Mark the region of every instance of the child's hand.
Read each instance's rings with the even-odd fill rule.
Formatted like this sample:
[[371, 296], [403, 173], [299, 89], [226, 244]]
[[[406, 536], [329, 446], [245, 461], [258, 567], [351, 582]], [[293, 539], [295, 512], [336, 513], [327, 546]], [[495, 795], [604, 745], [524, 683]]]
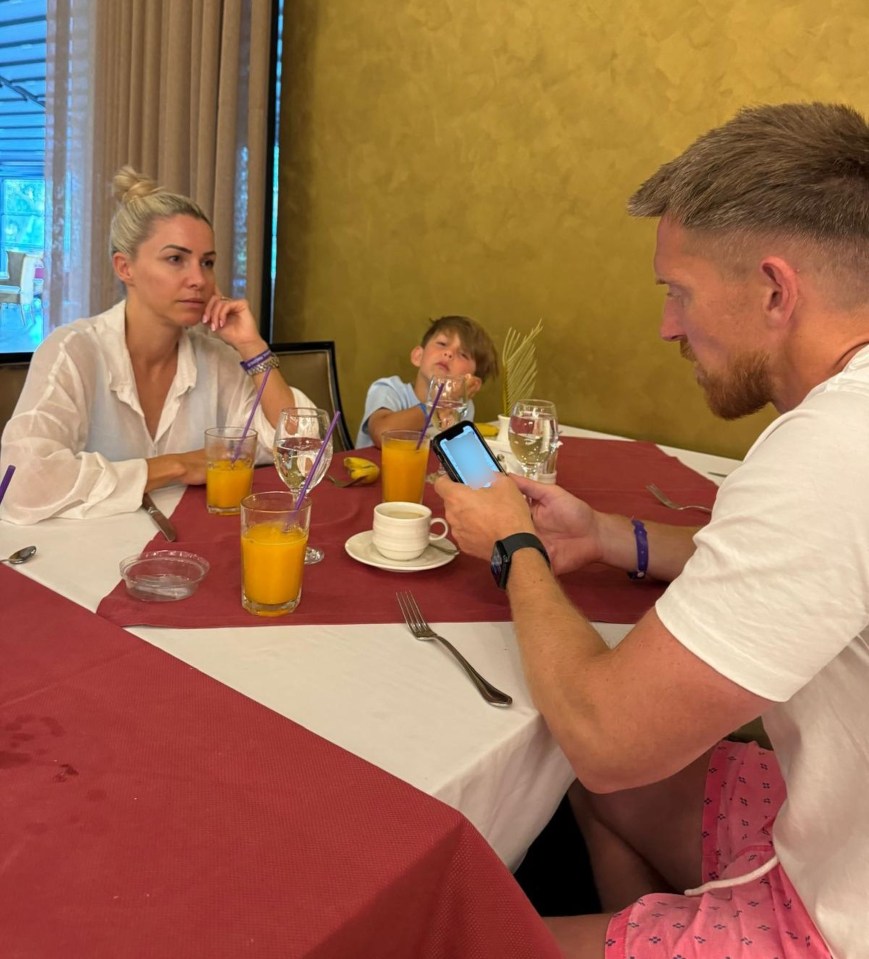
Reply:
[[482, 380], [478, 377], [471, 374], [466, 374], [467, 386], [467, 394], [469, 399], [476, 395], [482, 386]]

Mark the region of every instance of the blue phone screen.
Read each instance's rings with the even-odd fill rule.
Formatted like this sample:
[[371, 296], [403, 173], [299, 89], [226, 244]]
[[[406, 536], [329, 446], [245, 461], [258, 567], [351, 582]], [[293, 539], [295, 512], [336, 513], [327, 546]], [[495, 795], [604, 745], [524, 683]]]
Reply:
[[454, 436], [441, 442], [440, 448], [463, 482], [473, 488], [485, 487], [491, 484], [494, 475], [500, 471], [497, 463], [472, 426], [466, 425]]

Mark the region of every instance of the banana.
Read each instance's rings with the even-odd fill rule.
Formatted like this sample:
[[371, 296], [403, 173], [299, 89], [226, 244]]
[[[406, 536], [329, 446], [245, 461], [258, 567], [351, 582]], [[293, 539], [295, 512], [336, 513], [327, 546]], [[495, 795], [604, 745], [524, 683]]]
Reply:
[[345, 457], [343, 461], [343, 465], [356, 485], [369, 485], [374, 483], [378, 478], [380, 474], [380, 469], [376, 464], [366, 458], [356, 457]]

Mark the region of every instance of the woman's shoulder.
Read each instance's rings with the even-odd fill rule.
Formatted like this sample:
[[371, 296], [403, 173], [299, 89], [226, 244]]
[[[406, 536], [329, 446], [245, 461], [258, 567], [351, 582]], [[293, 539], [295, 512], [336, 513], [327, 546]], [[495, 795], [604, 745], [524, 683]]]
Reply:
[[107, 310], [92, 316], [77, 319], [57, 328], [51, 332], [45, 341], [54, 340], [61, 340], [89, 334], [103, 335], [111, 331], [124, 333], [124, 312], [125, 304], [122, 300]]
[[88, 357], [116, 351], [118, 344], [124, 341], [124, 305], [122, 301], [108, 310], [94, 316], [77, 319], [52, 331], [34, 353], [34, 361], [52, 361], [64, 355], [76, 363], [84, 361]]

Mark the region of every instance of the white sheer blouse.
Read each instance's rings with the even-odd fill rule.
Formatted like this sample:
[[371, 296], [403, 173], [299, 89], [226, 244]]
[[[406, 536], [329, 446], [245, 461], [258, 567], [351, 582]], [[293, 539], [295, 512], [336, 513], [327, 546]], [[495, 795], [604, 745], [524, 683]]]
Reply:
[[[0, 470], [13, 463], [16, 470], [0, 509], [5, 520], [26, 525], [54, 516], [73, 518], [100, 517], [139, 509], [147, 477], [146, 459], [162, 454], [187, 452], [203, 448], [205, 429], [216, 426], [244, 426], [256, 395], [253, 380], [242, 372], [236, 351], [201, 327], [186, 331], [179, 344], [177, 371], [165, 403], [155, 437], [150, 436], [139, 401], [124, 332], [124, 300], [98, 316], [77, 321], [54, 331], [36, 351], [15, 413], [4, 430], [0, 447]], [[270, 462], [274, 430], [259, 408], [250, 427], [258, 431], [258, 463]], [[302, 393], [294, 389], [297, 406], [315, 405]]]

